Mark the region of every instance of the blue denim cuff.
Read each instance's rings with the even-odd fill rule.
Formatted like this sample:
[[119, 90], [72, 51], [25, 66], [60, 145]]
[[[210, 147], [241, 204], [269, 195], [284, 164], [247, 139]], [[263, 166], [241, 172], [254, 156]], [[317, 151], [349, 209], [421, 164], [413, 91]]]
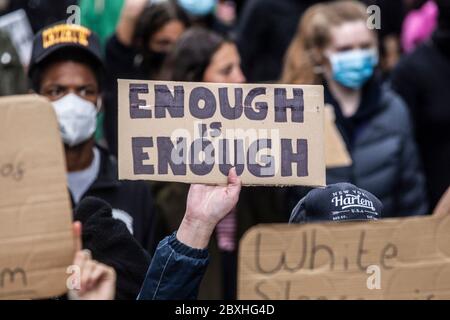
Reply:
[[181, 242], [177, 239], [176, 235], [176, 231], [171, 235], [169, 237], [168, 242], [170, 246], [176, 253], [195, 259], [204, 259], [208, 258], [208, 249], [198, 249], [188, 246]]

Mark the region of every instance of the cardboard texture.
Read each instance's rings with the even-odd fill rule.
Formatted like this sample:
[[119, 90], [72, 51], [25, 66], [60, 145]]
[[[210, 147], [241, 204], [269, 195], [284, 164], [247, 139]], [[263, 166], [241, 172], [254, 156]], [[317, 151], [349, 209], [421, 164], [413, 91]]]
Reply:
[[352, 160], [349, 154], [344, 141], [337, 128], [335, 122], [335, 116], [333, 107], [329, 105], [325, 105], [324, 111], [325, 117], [325, 155], [326, 167], [329, 168], [344, 167], [352, 165]]
[[64, 154], [56, 119], [51, 105], [44, 99], [34, 95], [0, 98], [0, 276], [0, 299], [27, 299], [46, 298], [63, 294], [66, 290], [66, 269], [73, 261], [74, 247], [71, 223], [72, 213], [66, 182]]
[[228, 171], [235, 164], [244, 185], [301, 185], [320, 186], [325, 185], [323, 86], [312, 86], [231, 84], [119, 80], [119, 179], [171, 181], [190, 183], [225, 184]]
[[388, 219], [370, 222], [354, 223], [333, 223], [298, 225], [278, 224], [257, 226], [251, 229], [240, 242], [238, 282], [238, 295], [239, 299], [393, 299], [450, 299], [450, 215], [433, 216], [399, 219]]

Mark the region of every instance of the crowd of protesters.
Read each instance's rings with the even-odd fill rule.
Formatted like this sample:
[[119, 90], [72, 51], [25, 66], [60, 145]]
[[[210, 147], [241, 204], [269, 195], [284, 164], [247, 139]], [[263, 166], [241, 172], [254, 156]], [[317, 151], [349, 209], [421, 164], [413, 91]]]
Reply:
[[[450, 0], [341, 0], [330, 1], [300, 0], [126, 0], [16, 1], [0, 0], [0, 19], [10, 13], [23, 8], [27, 16], [34, 36], [30, 61], [21, 61], [17, 44], [12, 41], [12, 35], [0, 27], [0, 96], [34, 92], [47, 98], [53, 105], [59, 124], [66, 157], [67, 181], [74, 211], [74, 229], [78, 250], [73, 262], [84, 269], [81, 291], [71, 291], [64, 299], [236, 299], [238, 243], [243, 234], [255, 224], [265, 223], [321, 221], [331, 219], [322, 199], [337, 190], [353, 190], [369, 198], [377, 210], [369, 216], [347, 216], [342, 220], [362, 220], [430, 214], [450, 183]], [[305, 187], [242, 187], [234, 169], [230, 170], [227, 186], [190, 185], [172, 182], [119, 181], [117, 164], [118, 148], [117, 79], [130, 79], [230, 83], [267, 83], [323, 85], [325, 104], [334, 109], [336, 126], [352, 159], [351, 166], [326, 169], [327, 188], [311, 190]], [[47, 43], [49, 34], [59, 35], [65, 32], [85, 36], [86, 43], [63, 42]], [[68, 22], [78, 12], [80, 25]], [[79, 12], [66, 9], [78, 6]]]

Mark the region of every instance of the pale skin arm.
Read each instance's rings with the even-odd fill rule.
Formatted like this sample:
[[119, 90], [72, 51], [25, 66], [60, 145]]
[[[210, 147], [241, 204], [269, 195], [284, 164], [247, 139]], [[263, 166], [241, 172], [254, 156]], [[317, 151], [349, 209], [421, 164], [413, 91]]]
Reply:
[[137, 20], [140, 15], [149, 1], [147, 0], [125, 0], [121, 14], [120, 19], [116, 28], [116, 34], [118, 39], [123, 45], [128, 46], [132, 46], [132, 40]]
[[203, 249], [207, 247], [213, 232], [216, 226], [237, 204], [241, 187], [241, 181], [237, 175], [233, 167], [229, 172], [228, 177], [227, 186], [217, 186], [194, 184], [191, 185], [188, 195], [185, 215], [177, 233], [177, 239], [181, 242], [190, 247], [199, 249]]
[[81, 223], [76, 221], [73, 225], [73, 229], [75, 240], [76, 251], [73, 265], [79, 266], [81, 273], [80, 286], [79, 290], [75, 289], [69, 291], [68, 295], [70, 300], [113, 300], [115, 295], [116, 274], [113, 268], [93, 260], [89, 250], [82, 250], [81, 229]]

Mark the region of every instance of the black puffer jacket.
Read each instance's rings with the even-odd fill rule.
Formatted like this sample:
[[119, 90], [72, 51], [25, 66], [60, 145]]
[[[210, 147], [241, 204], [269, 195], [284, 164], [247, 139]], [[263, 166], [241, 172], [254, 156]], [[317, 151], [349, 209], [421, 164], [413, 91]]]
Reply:
[[400, 97], [374, 79], [364, 87], [361, 104], [356, 114], [349, 118], [344, 118], [336, 101], [326, 89], [325, 102], [333, 105], [335, 110], [337, 127], [343, 136], [353, 161], [352, 167], [327, 169], [327, 185], [339, 182], [349, 182], [376, 195], [384, 204], [383, 217], [394, 217], [427, 214], [428, 206], [425, 185], [425, 180], [421, 167], [421, 163], [414, 139], [409, 112]]
[[392, 87], [405, 101], [411, 112], [414, 123], [416, 137], [420, 153], [422, 157], [427, 180], [428, 196], [433, 209], [439, 200], [450, 185], [450, 135], [449, 131], [450, 119], [450, 31], [444, 32], [437, 30], [433, 35], [431, 40], [421, 45], [409, 55], [405, 55], [392, 74]]

